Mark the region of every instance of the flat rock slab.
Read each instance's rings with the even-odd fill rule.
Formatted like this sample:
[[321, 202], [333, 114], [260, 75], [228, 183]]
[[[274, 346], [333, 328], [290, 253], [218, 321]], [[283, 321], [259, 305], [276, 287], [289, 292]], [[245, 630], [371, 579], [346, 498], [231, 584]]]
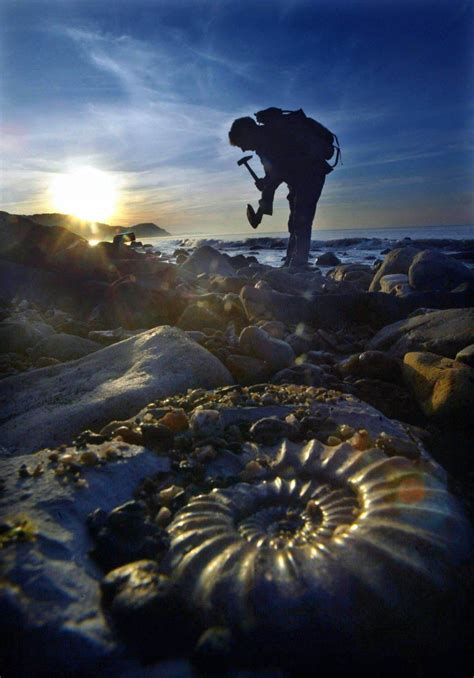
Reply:
[[[113, 665], [117, 676], [124, 654], [111, 632], [101, 610], [99, 583], [103, 575], [88, 554], [93, 545], [85, 523], [87, 515], [98, 507], [108, 511], [131, 498], [133, 490], [142, 479], [159, 471], [168, 472], [170, 461], [146, 449], [116, 442], [88, 446], [87, 450], [105, 461], [96, 467], [81, 466], [80, 476], [85, 486], [81, 487], [70, 478], [56, 475], [54, 465], [48, 458], [49, 450], [2, 461], [3, 490], [0, 499], [0, 522], [8, 526], [25, 520], [31, 537], [23, 541], [8, 538], [9, 532], [2, 531], [3, 547], [0, 551], [2, 566], [2, 582], [0, 587], [2, 644], [7, 652], [7, 667], [11, 667], [12, 675], [105, 675], [99, 672]], [[22, 464], [33, 470], [41, 466], [43, 472], [35, 477], [20, 477]], [[118, 458], [105, 460], [112, 449]], [[80, 457], [73, 448], [62, 451]]]
[[467, 364], [427, 352], [410, 352], [404, 356], [403, 372], [408, 385], [426, 415], [437, 417], [449, 424], [468, 427], [472, 426], [472, 414], [474, 410], [474, 369]]
[[76, 434], [85, 429], [97, 430], [110, 421], [127, 419], [153, 400], [184, 392], [189, 388], [212, 388], [233, 383], [233, 377], [219, 360], [177, 328], [159, 327], [95, 352], [75, 361], [38, 370], [5, 379], [0, 382], [0, 431], [1, 445], [11, 454], [24, 454], [47, 446], [51, 447], [70, 442]]
[[436, 311], [399, 321], [385, 327], [376, 334], [368, 344], [367, 348], [371, 350], [388, 350], [392, 355], [401, 356], [408, 352], [415, 351], [426, 351], [447, 357], [454, 358], [457, 353], [474, 342], [474, 308], [461, 308]]

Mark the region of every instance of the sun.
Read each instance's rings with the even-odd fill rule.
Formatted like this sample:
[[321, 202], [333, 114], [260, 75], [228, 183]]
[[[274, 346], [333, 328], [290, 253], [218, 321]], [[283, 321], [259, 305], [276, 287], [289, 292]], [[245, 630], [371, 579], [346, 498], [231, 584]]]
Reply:
[[69, 214], [87, 221], [105, 221], [113, 215], [116, 208], [118, 193], [114, 178], [106, 172], [90, 167], [83, 167], [55, 177], [50, 186], [50, 190], [54, 211]]

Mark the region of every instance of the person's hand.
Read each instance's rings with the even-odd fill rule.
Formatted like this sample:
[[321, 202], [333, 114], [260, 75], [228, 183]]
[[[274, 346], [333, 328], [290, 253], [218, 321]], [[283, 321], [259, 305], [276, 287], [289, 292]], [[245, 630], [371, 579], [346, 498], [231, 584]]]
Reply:
[[265, 178], [260, 178], [255, 181], [255, 185], [258, 190], [262, 192], [265, 188], [266, 184], [266, 182]]

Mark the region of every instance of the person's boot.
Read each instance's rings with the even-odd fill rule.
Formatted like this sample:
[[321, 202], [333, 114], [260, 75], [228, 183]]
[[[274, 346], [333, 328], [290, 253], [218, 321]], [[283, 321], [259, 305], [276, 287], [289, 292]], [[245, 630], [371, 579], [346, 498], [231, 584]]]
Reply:
[[260, 208], [259, 208], [256, 213], [251, 204], [247, 204], [247, 208], [246, 215], [247, 213], [247, 218], [252, 228], [256, 229], [258, 227], [262, 220], [263, 215]]

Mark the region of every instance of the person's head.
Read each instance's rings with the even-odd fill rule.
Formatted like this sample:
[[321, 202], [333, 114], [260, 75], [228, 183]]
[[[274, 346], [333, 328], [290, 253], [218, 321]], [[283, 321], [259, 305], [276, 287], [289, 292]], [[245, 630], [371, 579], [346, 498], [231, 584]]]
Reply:
[[259, 128], [256, 122], [250, 117], [244, 117], [235, 120], [233, 123], [229, 132], [229, 141], [231, 145], [240, 147], [242, 151], [255, 150], [259, 132]]

